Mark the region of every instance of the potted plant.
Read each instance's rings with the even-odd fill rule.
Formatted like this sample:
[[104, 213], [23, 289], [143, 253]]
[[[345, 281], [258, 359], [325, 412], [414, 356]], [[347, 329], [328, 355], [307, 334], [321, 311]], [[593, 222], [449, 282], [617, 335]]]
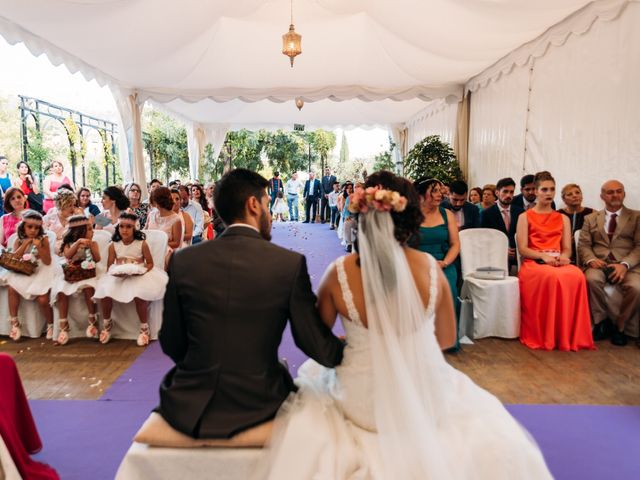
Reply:
[[447, 185], [455, 180], [462, 179], [463, 175], [453, 150], [449, 144], [442, 141], [438, 135], [431, 135], [414, 145], [405, 158], [404, 163], [404, 172], [406, 176], [414, 180], [426, 177], [437, 179]]

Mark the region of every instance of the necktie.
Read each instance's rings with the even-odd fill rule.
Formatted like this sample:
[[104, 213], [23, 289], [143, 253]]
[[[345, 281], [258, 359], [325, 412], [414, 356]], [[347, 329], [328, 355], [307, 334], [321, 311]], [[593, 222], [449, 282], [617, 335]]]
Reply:
[[608, 234], [609, 240], [611, 240], [614, 234], [617, 227], [617, 214], [613, 213], [615, 214], [612, 214], [609, 222], [608, 230]]
[[503, 218], [503, 219], [506, 229], [507, 232], [509, 232], [510, 223], [510, 219], [509, 210], [505, 209], [503, 209], [501, 210]]

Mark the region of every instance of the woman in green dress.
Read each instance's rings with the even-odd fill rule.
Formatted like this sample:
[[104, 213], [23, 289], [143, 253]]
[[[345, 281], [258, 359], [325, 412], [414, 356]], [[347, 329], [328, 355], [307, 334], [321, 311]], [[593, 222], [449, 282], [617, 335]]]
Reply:
[[[442, 199], [442, 183], [435, 179], [423, 179], [416, 182], [415, 186], [421, 199], [421, 208], [424, 218], [420, 227], [419, 236], [414, 243], [415, 248], [430, 254], [437, 260], [449, 284], [454, 301], [456, 316], [457, 330], [459, 326], [459, 316], [460, 306], [457, 288], [457, 272], [455, 264], [460, 252], [460, 243], [456, 221], [451, 211], [440, 206]], [[457, 339], [453, 350], [458, 350], [460, 346]]]

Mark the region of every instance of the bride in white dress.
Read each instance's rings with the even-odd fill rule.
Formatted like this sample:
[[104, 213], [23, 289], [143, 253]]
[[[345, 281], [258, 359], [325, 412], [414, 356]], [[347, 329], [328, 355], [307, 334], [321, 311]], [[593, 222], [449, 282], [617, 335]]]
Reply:
[[358, 253], [340, 258], [327, 270], [319, 291], [318, 303], [323, 320], [332, 327], [338, 314], [345, 328], [347, 345], [342, 364], [333, 371], [309, 360], [300, 368], [297, 383], [301, 388], [284, 403], [276, 418], [268, 452], [255, 473], [255, 478], [332, 480], [343, 479], [552, 479], [540, 451], [530, 436], [511, 416], [497, 399], [447, 363], [441, 351], [454, 343], [455, 327], [453, 304], [447, 284], [433, 257], [407, 247], [405, 242], [420, 226], [419, 199], [410, 182], [386, 171], [369, 176], [366, 192], [351, 198], [352, 209], [359, 212]]

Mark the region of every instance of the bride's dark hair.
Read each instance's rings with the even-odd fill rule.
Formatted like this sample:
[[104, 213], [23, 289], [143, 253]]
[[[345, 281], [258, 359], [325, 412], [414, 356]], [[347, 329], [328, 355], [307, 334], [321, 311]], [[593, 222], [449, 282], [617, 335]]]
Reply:
[[407, 205], [403, 212], [390, 212], [394, 225], [394, 235], [397, 241], [404, 244], [419, 231], [419, 228], [424, 218], [420, 206], [420, 200], [412, 182], [391, 172], [382, 170], [374, 173], [369, 176], [365, 183], [365, 188], [379, 186], [384, 189], [395, 191], [407, 198]]

